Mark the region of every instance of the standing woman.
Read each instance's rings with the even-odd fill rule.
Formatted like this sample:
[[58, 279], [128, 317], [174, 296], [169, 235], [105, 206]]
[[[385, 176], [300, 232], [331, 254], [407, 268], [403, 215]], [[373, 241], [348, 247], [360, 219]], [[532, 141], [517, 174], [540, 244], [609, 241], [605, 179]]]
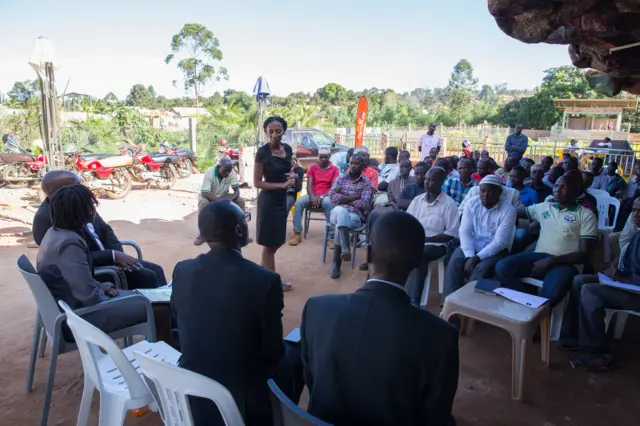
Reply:
[[[275, 252], [285, 243], [286, 235], [286, 223], [288, 215], [287, 204], [287, 189], [296, 186], [296, 174], [292, 172], [292, 149], [289, 145], [282, 143], [283, 136], [287, 129], [287, 123], [283, 118], [276, 116], [271, 116], [264, 123], [264, 129], [269, 142], [258, 149], [255, 160], [254, 175], [254, 186], [260, 190], [257, 206], [257, 244], [263, 246], [261, 265], [275, 272]], [[291, 290], [291, 285], [283, 281], [283, 291]]]

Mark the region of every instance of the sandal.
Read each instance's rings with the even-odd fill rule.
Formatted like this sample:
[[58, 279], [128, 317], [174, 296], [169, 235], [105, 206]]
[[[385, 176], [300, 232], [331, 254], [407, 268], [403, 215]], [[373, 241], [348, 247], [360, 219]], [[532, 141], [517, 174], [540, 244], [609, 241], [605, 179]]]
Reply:
[[608, 369], [612, 364], [614, 358], [613, 354], [609, 353], [610, 354], [595, 354], [587, 355], [573, 359], [571, 362], [572, 367], [586, 371], [596, 371]]
[[291, 291], [293, 288], [291, 283], [282, 281], [282, 291], [285, 292]]

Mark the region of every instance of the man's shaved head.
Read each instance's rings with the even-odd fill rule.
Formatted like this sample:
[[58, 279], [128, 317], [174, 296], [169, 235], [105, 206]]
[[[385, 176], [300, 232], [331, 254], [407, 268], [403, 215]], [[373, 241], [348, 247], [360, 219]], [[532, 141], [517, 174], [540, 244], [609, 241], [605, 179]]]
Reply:
[[369, 248], [372, 261], [373, 276], [384, 275], [388, 277], [395, 275], [405, 279], [398, 284], [403, 285], [413, 269], [420, 266], [425, 238], [424, 228], [417, 219], [407, 213], [399, 211], [393, 211], [382, 216], [374, 224], [371, 231]]
[[65, 170], [53, 170], [46, 173], [43, 178], [41, 185], [43, 191], [47, 197], [52, 196], [55, 191], [63, 187], [81, 183], [80, 178], [73, 172]]
[[211, 245], [220, 245], [229, 248], [237, 248], [240, 237], [237, 232], [241, 232], [246, 236], [248, 231], [244, 213], [235, 203], [227, 200], [218, 200], [207, 205], [198, 215], [198, 225], [200, 233], [204, 240]]

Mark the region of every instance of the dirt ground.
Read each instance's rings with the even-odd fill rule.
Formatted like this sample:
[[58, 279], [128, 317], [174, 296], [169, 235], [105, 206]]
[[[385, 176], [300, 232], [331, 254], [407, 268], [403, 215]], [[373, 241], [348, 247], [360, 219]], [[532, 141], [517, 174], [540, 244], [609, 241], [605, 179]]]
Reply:
[[[454, 412], [458, 425], [492, 425], [552, 426], [577, 425], [640, 425], [640, 410], [632, 408], [640, 398], [638, 355], [640, 351], [638, 339], [640, 321], [633, 317], [628, 323], [623, 340], [614, 344], [617, 355], [615, 369], [594, 374], [570, 369], [570, 355], [551, 348], [551, 368], [544, 367], [539, 356], [539, 344], [534, 344], [531, 352], [529, 373], [530, 399], [524, 403], [511, 401], [511, 341], [507, 332], [479, 323], [472, 335], [460, 339], [460, 376]], [[35, 265], [36, 249], [27, 248], [26, 243], [31, 239], [16, 234], [29, 230], [33, 213], [24, 208], [31, 202], [35, 202], [35, 191], [0, 188], [0, 299], [0, 425], [39, 425], [49, 357], [38, 360], [33, 391], [25, 394], [25, 379], [35, 314], [35, 303], [15, 265], [16, 259], [25, 252]], [[169, 278], [177, 261], [195, 256], [206, 249], [192, 244], [196, 229], [196, 193], [200, 176], [178, 182], [174, 189], [168, 191], [136, 189], [124, 200], [101, 200], [100, 213], [113, 227], [120, 239], [133, 239], [142, 246], [145, 259], [159, 263]], [[295, 290], [285, 294], [284, 327], [286, 333], [299, 325], [302, 308], [309, 297], [322, 294], [352, 292], [364, 282], [366, 274], [345, 266], [341, 280], [329, 279], [330, 264], [321, 264], [322, 237], [323, 229], [321, 222], [312, 222], [309, 238], [298, 247], [284, 246], [276, 256], [278, 270], [285, 279], [293, 283]], [[70, 426], [75, 424], [82, 391], [82, 368], [78, 352], [63, 355], [59, 358], [49, 424]], [[126, 424], [162, 425], [159, 415], [149, 413], [139, 418], [127, 417]], [[261, 248], [252, 243], [244, 252], [249, 259], [259, 261]], [[90, 424], [97, 424], [98, 399], [96, 395]], [[437, 297], [434, 293], [429, 311], [438, 314]], [[357, 264], [363, 260], [364, 251], [359, 249]], [[252, 198], [251, 191], [245, 190], [245, 197]], [[436, 292], [437, 286], [434, 282], [431, 288]]]

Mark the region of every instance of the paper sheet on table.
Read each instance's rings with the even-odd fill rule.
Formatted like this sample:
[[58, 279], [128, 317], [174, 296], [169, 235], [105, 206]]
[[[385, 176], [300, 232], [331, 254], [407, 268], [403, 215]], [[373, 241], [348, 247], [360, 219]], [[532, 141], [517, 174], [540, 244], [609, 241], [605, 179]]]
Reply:
[[540, 307], [549, 300], [546, 298], [528, 294], [510, 289], [501, 287], [494, 290], [495, 293], [508, 299], [512, 301], [531, 308], [536, 309]]
[[149, 289], [136, 289], [135, 291], [147, 298], [151, 303], [167, 303], [171, 301], [172, 288], [162, 287], [163, 288]]
[[598, 273], [600, 284], [605, 285], [613, 287], [634, 293], [640, 294], [640, 286], [631, 284], [623, 283], [616, 281], [609, 277], [601, 273]]
[[284, 339], [284, 340], [296, 343], [300, 342], [301, 339], [300, 330], [299, 328], [296, 328], [290, 332]]

